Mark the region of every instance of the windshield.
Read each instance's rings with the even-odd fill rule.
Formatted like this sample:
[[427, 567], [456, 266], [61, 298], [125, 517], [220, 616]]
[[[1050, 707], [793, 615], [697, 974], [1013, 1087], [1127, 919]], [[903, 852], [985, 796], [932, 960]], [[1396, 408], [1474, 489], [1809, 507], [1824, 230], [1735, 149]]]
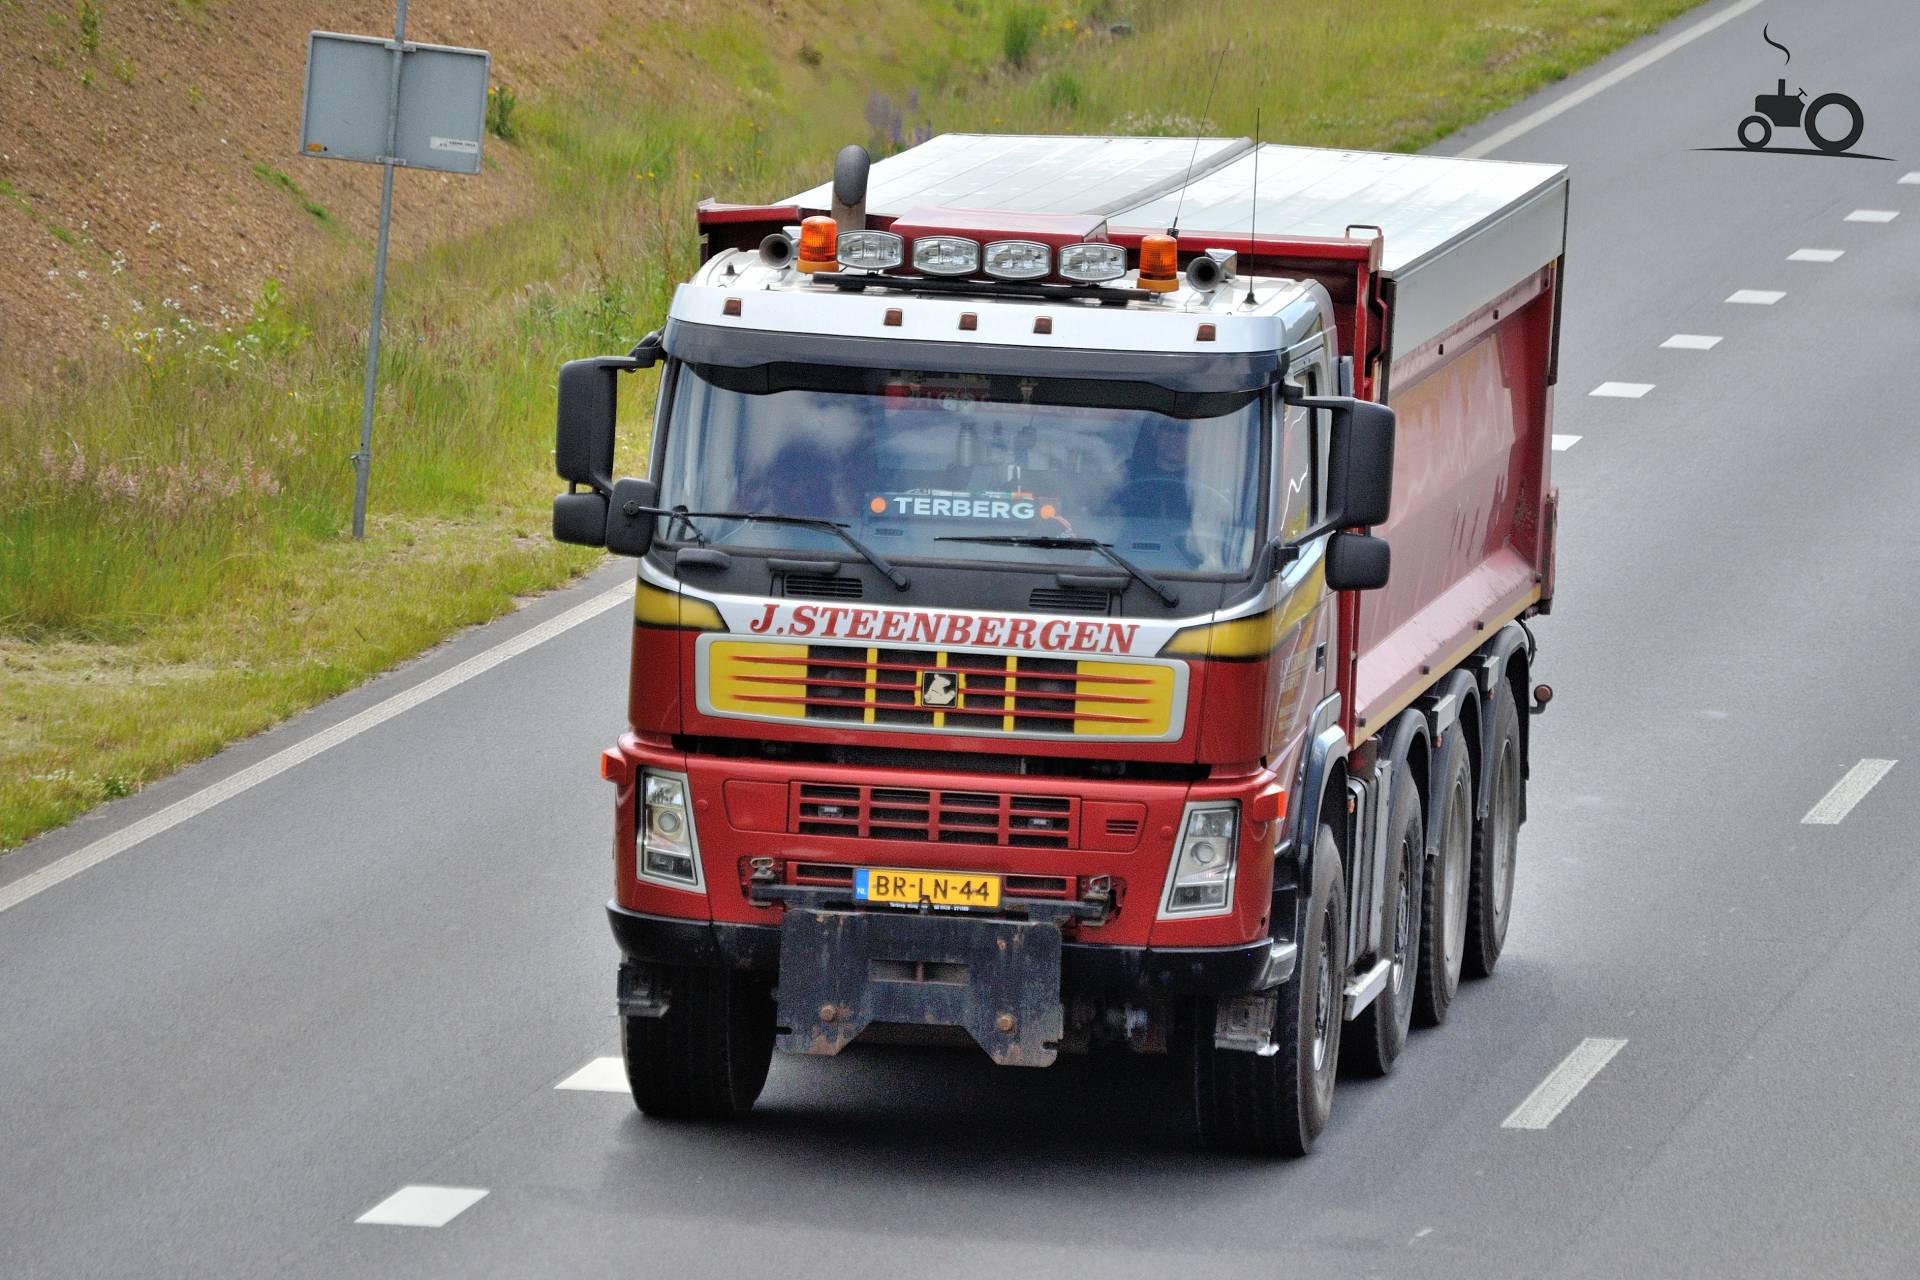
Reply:
[[[700, 511], [763, 512], [834, 520], [886, 557], [967, 560], [1015, 557], [1059, 563], [1104, 563], [1089, 549], [984, 546], [941, 539], [965, 535], [1089, 538], [1106, 543], [1145, 569], [1170, 573], [1245, 574], [1259, 537], [1263, 401], [1261, 392], [1177, 394], [1137, 383], [783, 365], [739, 369], [690, 364], [680, 366], [667, 419], [660, 505]], [[702, 517], [695, 526], [714, 545], [734, 549], [825, 551], [840, 546], [829, 531]], [[657, 534], [664, 542], [689, 538], [686, 522], [662, 520]]]

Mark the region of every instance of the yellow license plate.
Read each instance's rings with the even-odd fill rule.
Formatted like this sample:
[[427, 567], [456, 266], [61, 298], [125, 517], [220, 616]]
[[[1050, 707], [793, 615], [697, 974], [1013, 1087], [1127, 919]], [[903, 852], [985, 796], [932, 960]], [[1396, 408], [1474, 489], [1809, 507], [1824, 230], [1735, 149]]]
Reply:
[[864, 868], [855, 869], [854, 897], [859, 900], [904, 905], [921, 905], [996, 908], [1001, 902], [1001, 878], [995, 875]]

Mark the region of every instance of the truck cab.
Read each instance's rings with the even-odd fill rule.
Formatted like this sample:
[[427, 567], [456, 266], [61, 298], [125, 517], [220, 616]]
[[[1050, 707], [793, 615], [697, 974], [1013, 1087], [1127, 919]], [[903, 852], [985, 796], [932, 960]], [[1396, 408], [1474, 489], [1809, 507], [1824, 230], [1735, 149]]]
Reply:
[[[635, 557], [637, 572], [627, 729], [601, 763], [615, 787], [613, 929], [621, 951], [617, 991], [635, 1100], [648, 1113], [739, 1117], [761, 1091], [773, 1050], [830, 1055], [863, 1038], [968, 1038], [1002, 1065], [1039, 1067], [1101, 1045], [1175, 1054], [1196, 1074], [1206, 1135], [1227, 1147], [1300, 1153], [1326, 1121], [1344, 1022], [1384, 1010], [1403, 1040], [1414, 1003], [1422, 916], [1463, 945], [1471, 895], [1426, 886], [1443, 853], [1394, 808], [1430, 811], [1431, 776], [1393, 792], [1392, 769], [1453, 767], [1426, 688], [1381, 762], [1356, 720], [1358, 594], [1388, 582], [1388, 545], [1365, 530], [1388, 522], [1395, 468], [1393, 411], [1358, 392], [1382, 373], [1358, 279], [1377, 265], [1378, 237], [1292, 247], [1310, 269], [1281, 273], [1271, 243], [1121, 232], [1095, 192], [1069, 213], [1028, 196], [991, 209], [941, 202], [931, 143], [872, 172], [892, 192], [872, 211], [864, 156], [843, 155], [834, 189], [773, 206], [705, 207], [706, 261], [676, 292], [664, 327], [625, 356], [574, 361], [561, 374], [555, 535]], [[648, 365], [661, 369], [647, 479], [613, 479], [616, 379]], [[1132, 206], [1157, 195], [1168, 152], [1161, 148], [1105, 203]], [[1470, 798], [1447, 874], [1470, 863], [1486, 806]], [[1456, 690], [1449, 723], [1483, 719]]]

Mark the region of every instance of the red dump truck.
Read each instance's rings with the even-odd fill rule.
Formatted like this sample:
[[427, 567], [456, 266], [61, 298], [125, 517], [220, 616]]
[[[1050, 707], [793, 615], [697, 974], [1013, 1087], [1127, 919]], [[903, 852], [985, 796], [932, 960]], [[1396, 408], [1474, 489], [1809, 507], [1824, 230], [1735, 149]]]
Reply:
[[[571, 361], [560, 373], [555, 536], [638, 558], [627, 731], [601, 761], [615, 788], [613, 922], [627, 1073], [647, 1114], [739, 1118], [761, 1093], [773, 1050], [830, 1055], [863, 1038], [969, 1039], [1001, 1064], [1036, 1067], [1100, 1046], [1173, 1054], [1191, 1077], [1201, 1137], [1229, 1150], [1302, 1154], [1327, 1122], [1337, 1072], [1385, 1073], [1414, 1025], [1443, 1021], [1461, 978], [1492, 971], [1507, 930], [1527, 775], [1529, 715], [1546, 702], [1526, 621], [1552, 602], [1556, 500], [1548, 468], [1568, 183], [1561, 167], [1188, 139], [945, 135], [875, 164], [849, 147], [826, 185], [768, 206], [701, 204], [704, 264], [676, 293], [664, 326], [625, 355]], [[614, 427], [621, 374], [658, 365], [662, 370], [647, 479], [614, 478]]]

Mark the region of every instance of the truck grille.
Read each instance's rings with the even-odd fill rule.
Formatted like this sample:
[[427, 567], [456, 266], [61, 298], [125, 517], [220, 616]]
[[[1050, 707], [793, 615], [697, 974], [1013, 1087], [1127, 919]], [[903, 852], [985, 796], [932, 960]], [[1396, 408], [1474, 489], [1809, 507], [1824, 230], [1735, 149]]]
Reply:
[[796, 782], [790, 788], [789, 830], [800, 834], [995, 846], [1064, 849], [1078, 847], [1080, 804], [1074, 797], [860, 785]]
[[775, 719], [799, 719], [879, 729], [900, 728], [1039, 737], [1113, 736], [1156, 739], [1172, 736], [1185, 710], [1174, 663], [897, 648], [769, 643], [715, 637], [704, 653], [703, 681], [712, 713]]

